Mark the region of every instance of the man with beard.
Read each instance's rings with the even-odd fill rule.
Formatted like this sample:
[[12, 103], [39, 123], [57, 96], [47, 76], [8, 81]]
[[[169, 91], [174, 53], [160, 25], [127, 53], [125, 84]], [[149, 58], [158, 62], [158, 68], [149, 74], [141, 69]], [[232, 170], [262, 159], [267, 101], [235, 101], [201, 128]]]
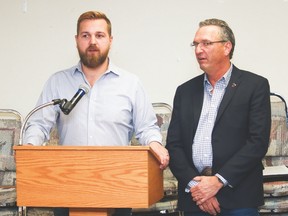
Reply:
[[[168, 165], [169, 161], [168, 151], [161, 145], [162, 139], [153, 108], [144, 89], [139, 80], [136, 76], [121, 69], [112, 64], [108, 56], [113, 38], [111, 32], [111, 25], [110, 21], [105, 14], [95, 11], [89, 11], [84, 13], [79, 17], [77, 25], [77, 34], [75, 38], [80, 58], [80, 62], [74, 67], [53, 74], [46, 83], [39, 99], [37, 105], [43, 104], [51, 101], [54, 99], [71, 99], [81, 84], [86, 84], [90, 89], [89, 93], [85, 94], [68, 116], [63, 114], [59, 106], [50, 106], [35, 113], [31, 118], [27, 125], [24, 138], [24, 142], [32, 145], [41, 145], [48, 140], [51, 129], [56, 125], [59, 133], [59, 144], [65, 146], [65, 145], [114, 146], [125, 146], [129, 144], [134, 133], [139, 142], [143, 145], [149, 145], [160, 158], [160, 168], [163, 169]], [[114, 215], [131, 215], [131, 209], [116, 209]], [[69, 215], [69, 210], [61, 208], [55, 209], [54, 214], [61, 216]]]

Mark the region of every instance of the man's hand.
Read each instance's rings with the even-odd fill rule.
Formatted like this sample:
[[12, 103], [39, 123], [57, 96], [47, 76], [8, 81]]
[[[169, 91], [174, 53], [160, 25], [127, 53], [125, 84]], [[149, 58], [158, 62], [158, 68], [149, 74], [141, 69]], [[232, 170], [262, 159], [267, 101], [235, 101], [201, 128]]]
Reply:
[[206, 201], [216, 195], [219, 190], [223, 187], [223, 185], [218, 179], [216, 176], [198, 176], [193, 179], [194, 180], [198, 182], [198, 184], [190, 189], [191, 195], [194, 201], [199, 205], [203, 204]]
[[159, 158], [160, 164], [160, 169], [164, 169], [168, 166], [169, 162], [169, 154], [167, 149], [163, 147], [160, 143], [156, 142], [151, 142], [149, 145], [154, 152], [156, 153]]
[[199, 204], [199, 208], [203, 211], [215, 216], [220, 213], [220, 205], [216, 197], [215, 196], [211, 198], [206, 201], [200, 205]]

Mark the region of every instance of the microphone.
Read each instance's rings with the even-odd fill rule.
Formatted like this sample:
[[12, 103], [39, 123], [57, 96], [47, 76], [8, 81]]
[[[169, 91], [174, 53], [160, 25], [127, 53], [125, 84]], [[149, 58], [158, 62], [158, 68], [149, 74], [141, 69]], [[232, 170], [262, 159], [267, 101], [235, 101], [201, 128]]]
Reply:
[[85, 84], [81, 84], [79, 87], [78, 91], [76, 93], [70, 101], [68, 101], [65, 99], [63, 99], [60, 105], [60, 108], [65, 115], [68, 115], [76, 105], [79, 101], [85, 94], [89, 92], [89, 87]]

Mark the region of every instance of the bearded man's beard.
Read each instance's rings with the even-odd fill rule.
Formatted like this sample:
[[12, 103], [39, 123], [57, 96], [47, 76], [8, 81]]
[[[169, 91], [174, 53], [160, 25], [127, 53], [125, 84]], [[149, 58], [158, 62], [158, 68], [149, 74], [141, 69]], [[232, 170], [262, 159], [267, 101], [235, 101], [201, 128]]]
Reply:
[[81, 61], [86, 67], [91, 68], [96, 68], [103, 64], [107, 58], [109, 51], [109, 49], [105, 50], [105, 52], [103, 53], [99, 53], [99, 55], [87, 55], [87, 53], [86, 52], [82, 52], [78, 49], [79, 56]]

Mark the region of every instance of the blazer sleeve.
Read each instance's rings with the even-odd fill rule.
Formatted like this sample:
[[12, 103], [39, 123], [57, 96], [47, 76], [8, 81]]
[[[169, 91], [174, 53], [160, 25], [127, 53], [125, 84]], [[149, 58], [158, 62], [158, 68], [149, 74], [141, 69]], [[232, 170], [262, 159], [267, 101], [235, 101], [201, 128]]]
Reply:
[[[261, 162], [268, 149], [269, 143], [271, 123], [270, 86], [267, 79], [259, 76], [249, 76], [249, 72], [247, 77], [242, 79], [242, 83], [225, 111], [219, 122], [215, 127], [213, 133], [213, 154], [215, 158], [215, 167], [218, 173], [228, 181], [231, 186], [236, 186], [242, 182], [245, 178], [253, 172], [262, 172], [263, 167]], [[223, 142], [219, 141], [220, 139], [224, 140]]]
[[[181, 86], [177, 88], [174, 99], [172, 116], [168, 131], [167, 138], [166, 148], [168, 149], [170, 157], [170, 161], [169, 165], [172, 172], [177, 179], [179, 183], [180, 187], [185, 187], [193, 178], [199, 174], [193, 166], [192, 159], [192, 136], [191, 119], [193, 122], [192, 116], [188, 115], [192, 113], [188, 111], [191, 106], [187, 102], [184, 95], [186, 91], [181, 88]], [[191, 140], [191, 142], [187, 144], [187, 140]]]

